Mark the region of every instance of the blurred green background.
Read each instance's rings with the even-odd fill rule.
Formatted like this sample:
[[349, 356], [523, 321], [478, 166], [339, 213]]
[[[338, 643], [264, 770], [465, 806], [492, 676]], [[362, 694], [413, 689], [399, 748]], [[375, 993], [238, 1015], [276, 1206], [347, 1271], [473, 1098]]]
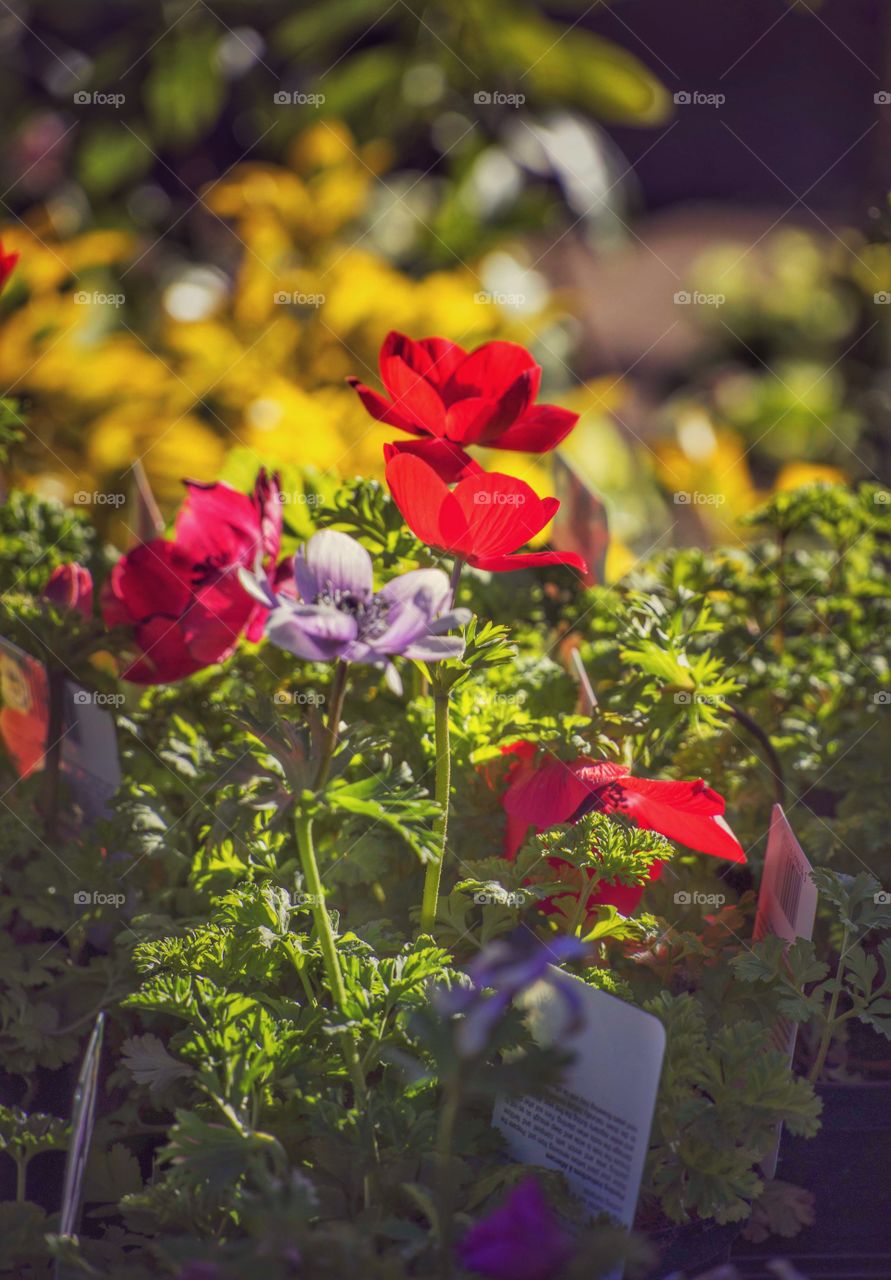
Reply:
[[[765, 493], [818, 477], [888, 481], [890, 266], [885, 163], [887, 10], [874, 0], [794, 6], [751, 0], [728, 15], [693, 1], [525, 4], [494, 0], [346, 0], [298, 5], [285, 0], [18, 2], [0, 10], [3, 239], [22, 259], [3, 301], [0, 371], [23, 437], [12, 453], [12, 480], [68, 500], [122, 487], [139, 456], [163, 504], [174, 503], [183, 471], [208, 478], [251, 457], [338, 474], [379, 472], [382, 435], [342, 385], [347, 374], [374, 378], [377, 346], [389, 328], [442, 333], [469, 346], [499, 336], [530, 345], [544, 368], [546, 394], [583, 415], [565, 455], [607, 504], [614, 536], [611, 573], [659, 541], [705, 541], [741, 537], [739, 520]], [[535, 484], [552, 483], [541, 460], [517, 458], [515, 466]]]

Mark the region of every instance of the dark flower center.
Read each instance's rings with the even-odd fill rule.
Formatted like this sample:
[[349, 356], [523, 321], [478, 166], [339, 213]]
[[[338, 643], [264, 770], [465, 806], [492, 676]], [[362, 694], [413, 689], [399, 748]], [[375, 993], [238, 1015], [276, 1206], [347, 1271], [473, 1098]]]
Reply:
[[355, 618], [360, 639], [373, 639], [383, 634], [387, 627], [388, 602], [379, 596], [373, 596], [369, 599], [365, 599], [348, 590], [336, 588], [329, 579], [316, 597], [315, 603], [330, 606]]

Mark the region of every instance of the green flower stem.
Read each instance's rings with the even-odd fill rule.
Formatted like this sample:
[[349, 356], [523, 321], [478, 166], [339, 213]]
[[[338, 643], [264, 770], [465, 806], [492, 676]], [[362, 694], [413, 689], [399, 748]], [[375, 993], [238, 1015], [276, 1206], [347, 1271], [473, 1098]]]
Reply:
[[[325, 904], [325, 897], [315, 853], [312, 831], [312, 818], [298, 812], [295, 821], [296, 834], [301, 863], [311, 906], [316, 932], [320, 945], [331, 996], [338, 1011], [343, 1012], [346, 1004], [346, 993], [330, 917]], [[357, 1104], [364, 1101], [367, 1091], [355, 1044], [349, 1034], [343, 1032], [339, 1038], [345, 1062], [353, 1082]]]
[[581, 936], [582, 926], [586, 922], [588, 907], [592, 896], [601, 883], [599, 877], [588, 882], [587, 886], [580, 890], [569, 931], [570, 936]]
[[452, 1274], [452, 1249], [453, 1207], [451, 1163], [455, 1127], [460, 1105], [460, 1086], [446, 1087], [442, 1103], [436, 1143], [438, 1192], [437, 1202], [438, 1229], [440, 1252], [440, 1280], [447, 1280]]
[[434, 824], [434, 837], [438, 857], [427, 864], [423, 894], [421, 917], [421, 932], [432, 933], [436, 918], [442, 870], [446, 849], [451, 782], [449, 728], [450, 695], [448, 690], [440, 690], [434, 695], [436, 772], [435, 797], [440, 809]]
[[842, 988], [842, 981], [846, 964], [846, 955], [848, 946], [849, 930], [845, 929], [843, 936], [833, 990], [820, 1041], [817, 1055], [808, 1077], [810, 1083], [815, 1084], [820, 1078], [837, 1024], [837, 1010]]
[[459, 582], [464, 563], [464, 561], [460, 556], [456, 556], [450, 578], [451, 599], [452, 607], [456, 606], [457, 602]]
[[316, 790], [322, 790], [327, 782], [333, 757], [337, 744], [339, 730], [347, 684], [348, 664], [342, 658], [337, 664], [331, 690], [331, 701], [326, 728], [326, 741], [316, 781]]

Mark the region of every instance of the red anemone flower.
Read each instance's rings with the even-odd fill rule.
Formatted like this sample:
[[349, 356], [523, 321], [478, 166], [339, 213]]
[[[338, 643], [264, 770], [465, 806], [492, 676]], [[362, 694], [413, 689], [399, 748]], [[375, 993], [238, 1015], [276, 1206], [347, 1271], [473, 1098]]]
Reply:
[[1, 293], [8, 279], [12, 273], [19, 259], [20, 255], [16, 252], [5, 253], [2, 242], [0, 240], [0, 291]]
[[267, 612], [242, 586], [237, 572], [242, 567], [265, 576], [273, 587], [288, 570], [286, 563], [276, 566], [280, 548], [282, 516], [278, 479], [261, 471], [250, 497], [222, 483], [205, 485], [187, 481], [188, 496], [176, 519], [174, 540], [156, 539], [137, 545], [117, 562], [102, 592], [102, 613], [108, 627], [129, 626], [141, 654], [122, 674], [134, 683], [153, 684], [178, 680], [229, 657], [243, 634], [250, 640], [260, 640]]
[[74, 563], [66, 563], [58, 566], [49, 577], [42, 593], [43, 597], [58, 607], [76, 610], [86, 619], [91, 618], [93, 603], [93, 584], [90, 570]]
[[[738, 863], [746, 862], [745, 853], [723, 816], [725, 800], [701, 779], [693, 781], [662, 781], [633, 777], [626, 766], [582, 757], [568, 763], [551, 757], [535, 765], [536, 746], [524, 740], [504, 749], [504, 754], [516, 757], [502, 801], [507, 817], [505, 856], [512, 861], [532, 826], [538, 833], [558, 824], [574, 822], [589, 812], [620, 813], [644, 830], [652, 830], [688, 848]], [[630, 914], [637, 906], [646, 886], [627, 886], [614, 882], [601, 886], [589, 905], [612, 904], [623, 914]], [[656, 860], [651, 868], [650, 881], [660, 878], [664, 864]], [[559, 859], [552, 859], [551, 864], [558, 867]]]
[[419, 458], [403, 453], [389, 455], [386, 473], [387, 482], [401, 514], [417, 537], [431, 546], [447, 552], [482, 570], [505, 571], [551, 564], [565, 564], [586, 573], [586, 564], [576, 553], [542, 552], [516, 553], [550, 521], [560, 505], [556, 498], [541, 498], [523, 481], [505, 474], [481, 472], [466, 477], [451, 491], [433, 468]]
[[541, 378], [541, 368], [521, 345], [500, 341], [489, 342], [468, 353], [456, 344], [440, 337], [415, 341], [397, 332], [389, 333], [380, 351], [380, 375], [390, 400], [353, 378], [348, 379], [373, 417], [418, 437], [416, 441], [395, 443], [390, 449], [416, 455], [428, 462], [449, 484], [480, 469], [465, 451], [466, 446], [475, 445], [528, 452], [549, 452], [569, 434], [579, 415], [553, 405], [535, 405]]

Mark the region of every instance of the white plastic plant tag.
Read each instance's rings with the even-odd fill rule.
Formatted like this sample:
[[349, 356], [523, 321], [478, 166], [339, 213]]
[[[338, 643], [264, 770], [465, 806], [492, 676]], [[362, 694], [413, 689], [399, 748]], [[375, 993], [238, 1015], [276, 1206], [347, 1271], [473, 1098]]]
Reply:
[[[497, 1097], [493, 1120], [506, 1138], [511, 1155], [519, 1161], [558, 1170], [592, 1216], [605, 1211], [629, 1229], [633, 1223], [649, 1139], [665, 1047], [665, 1031], [658, 1018], [555, 969], [553, 981], [533, 986], [521, 1002], [528, 1010], [532, 1034], [540, 1044], [556, 1044], [575, 1054], [561, 1085], [544, 1096]], [[554, 983], [570, 984], [582, 1008], [580, 1024], [570, 1029], [569, 1003], [554, 990]]]
[[107, 708], [106, 695], [91, 693], [71, 680], [66, 680], [65, 736], [62, 742], [62, 767], [74, 791], [86, 821], [91, 822], [108, 815], [110, 800], [121, 783], [121, 771], [114, 718]]
[[[776, 803], [773, 807], [764, 867], [753, 934], [755, 942], [772, 933], [790, 944], [797, 938], [812, 939], [818, 896], [818, 891], [811, 877], [812, 869], [780, 805]], [[779, 1019], [774, 1030], [774, 1046], [792, 1061], [797, 1035], [797, 1025], [785, 1019]], [[776, 1175], [781, 1132], [778, 1128], [776, 1146], [762, 1164], [762, 1171], [768, 1179]]]
[[[120, 784], [121, 774], [114, 719], [107, 708], [109, 700], [106, 695], [92, 693], [65, 678], [62, 726], [58, 741], [61, 757], [60, 769], [73, 791], [87, 823], [107, 815], [109, 800]], [[9, 756], [18, 778], [45, 770], [50, 718], [49, 680], [44, 664], [0, 636], [0, 750]]]

